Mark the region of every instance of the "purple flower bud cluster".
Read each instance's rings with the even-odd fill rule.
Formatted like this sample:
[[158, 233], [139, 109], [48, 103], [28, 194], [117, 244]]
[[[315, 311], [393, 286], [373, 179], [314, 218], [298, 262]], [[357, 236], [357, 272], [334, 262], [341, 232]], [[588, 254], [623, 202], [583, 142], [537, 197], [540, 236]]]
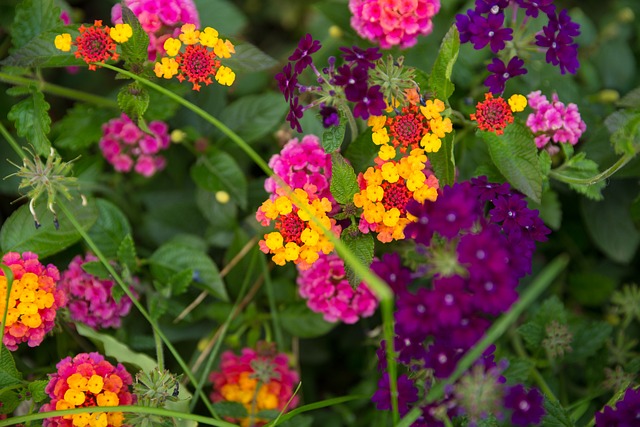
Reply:
[[[539, 218], [538, 211], [529, 209], [523, 195], [513, 190], [508, 183], [489, 183], [485, 176], [444, 188], [435, 202], [423, 204], [413, 201], [408, 204], [407, 211], [418, 219], [405, 227], [405, 235], [417, 243], [416, 252], [421, 259], [412, 258], [413, 263], [418, 265], [414, 274], [402, 266], [399, 257], [387, 259], [376, 273], [389, 282], [396, 294], [395, 330], [396, 334], [394, 345], [398, 360], [410, 369], [429, 369], [436, 380], [448, 377], [454, 371], [461, 356], [481, 338], [494, 318], [508, 310], [518, 297], [516, 289], [519, 279], [529, 273], [536, 242], [545, 241], [550, 231]], [[386, 367], [383, 349], [380, 353], [382, 370]], [[431, 278], [430, 286], [424, 286], [424, 276]], [[419, 279], [412, 284], [411, 277]], [[383, 392], [375, 398], [382, 399]]]
[[640, 389], [635, 390], [630, 387], [626, 391], [622, 399], [615, 404], [615, 409], [610, 406], [605, 406], [603, 411], [595, 413], [595, 423], [596, 427], [629, 427], [638, 425], [640, 418]]
[[[514, 38], [514, 27], [519, 31], [526, 31], [526, 24], [530, 18], [536, 19], [542, 14], [547, 17], [547, 23], [535, 36], [535, 46], [544, 50], [547, 62], [560, 68], [561, 74], [570, 73], [575, 74], [579, 66], [577, 54], [577, 45], [574, 40], [580, 33], [580, 25], [572, 21], [565, 9], [558, 13], [552, 0], [476, 0], [474, 9], [467, 10], [466, 14], [457, 14], [456, 25], [460, 34], [461, 43], [471, 42], [476, 50], [482, 49], [488, 46], [495, 55], [501, 52]], [[491, 73], [484, 83], [494, 94], [501, 94], [504, 90], [506, 81], [514, 77], [527, 73], [522, 59], [516, 55], [511, 57], [507, 64], [497, 57], [493, 58], [487, 69]], [[525, 12], [524, 21], [519, 25], [507, 25], [505, 10], [508, 6], [512, 8], [512, 19], [516, 21], [518, 8], [523, 8]]]
[[[320, 72], [314, 65], [311, 54], [317, 52], [321, 47], [320, 42], [313, 39], [310, 34], [306, 34], [301, 40], [281, 72], [275, 75], [280, 90], [289, 104], [290, 110], [286, 118], [292, 128], [298, 132], [302, 132], [300, 120], [307, 109], [319, 105], [323, 126], [328, 127], [339, 125], [340, 120], [339, 109], [346, 106], [346, 102], [354, 103], [353, 115], [365, 119], [372, 115], [380, 115], [386, 106], [381, 89], [379, 85], [369, 85], [369, 71], [375, 67], [375, 63], [382, 55], [377, 48], [362, 49], [356, 46], [350, 48], [344, 47], [340, 48], [342, 52], [343, 64], [337, 67], [335, 57], [329, 58], [329, 65]], [[318, 85], [306, 86], [299, 83], [299, 77], [306, 68], [311, 68], [315, 74]], [[304, 107], [300, 102], [301, 93], [314, 93], [319, 97]]]

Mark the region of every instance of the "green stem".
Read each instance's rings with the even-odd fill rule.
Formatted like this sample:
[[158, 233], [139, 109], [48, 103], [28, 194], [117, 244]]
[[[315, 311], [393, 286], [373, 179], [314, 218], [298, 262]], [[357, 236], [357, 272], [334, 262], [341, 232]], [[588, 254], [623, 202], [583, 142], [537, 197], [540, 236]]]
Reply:
[[458, 364], [455, 371], [449, 378], [433, 387], [428, 394], [427, 401], [432, 402], [441, 398], [444, 394], [445, 386], [452, 384], [471, 366], [492, 343], [496, 342], [524, 311], [524, 310], [534, 302], [568, 264], [569, 258], [565, 253], [557, 257], [542, 270], [516, 303], [489, 328], [484, 338], [465, 354]]
[[[331, 406], [354, 400], [365, 400], [371, 397], [368, 395], [350, 395], [341, 397], [333, 398], [309, 404], [293, 409], [280, 417], [266, 424], [264, 427], [274, 427], [290, 419], [299, 414], [313, 410]], [[0, 427], [2, 427], [1, 423]]]
[[[115, 412], [122, 412], [138, 414], [147, 414], [186, 420], [191, 420], [202, 424], [220, 427], [237, 427], [237, 425], [225, 421], [212, 419], [204, 416], [164, 409], [151, 407], [130, 405], [130, 406], [99, 407], [98, 412], [110, 413]], [[87, 413], [88, 408], [82, 407], [72, 409], [44, 412], [34, 413], [27, 415], [14, 417], [4, 420], [0, 420], [0, 427], [9, 426], [43, 419], [68, 415]]]
[[559, 181], [570, 184], [585, 185], [590, 186], [608, 178], [614, 174], [636, 156], [632, 154], [627, 153], [618, 159], [614, 164], [604, 171], [598, 174], [588, 178], [578, 178], [564, 175], [560, 172], [564, 169], [565, 165], [560, 166], [556, 169], [549, 172], [549, 176]]
[[[549, 400], [557, 401], [558, 399], [548, 385], [545, 379], [534, 365], [532, 365], [530, 373], [531, 376], [538, 386], [547, 397]], [[511, 333], [511, 342], [514, 349], [517, 355], [521, 358], [528, 360], [530, 360], [530, 358], [526, 351], [524, 347], [521, 339], [517, 332], [513, 331]]]
[[265, 259], [261, 256], [261, 267], [263, 272], [264, 282], [267, 292], [269, 307], [271, 312], [276, 344], [281, 351], [285, 351], [285, 346], [284, 339], [275, 300], [274, 292], [269, 270]]
[[156, 354], [158, 369], [160, 372], [164, 371], [165, 367], [164, 366], [164, 356], [162, 339], [156, 331], [157, 330], [153, 329], [154, 338], [156, 350]]
[[[191, 382], [196, 384], [195, 377], [176, 349], [146, 310], [131, 291], [92, 239], [81, 226], [73, 214], [64, 203], [60, 203], [59, 206], [61, 210], [81, 236], [93, 252], [96, 257], [100, 260], [113, 279], [122, 289], [131, 300], [136, 307], [149, 323], [154, 331], [159, 336], [170, 351]], [[215, 418], [219, 418], [216, 412], [211, 405], [205, 394], [201, 390], [200, 394], [209, 411]]]
[[39, 79], [34, 79], [0, 72], [0, 81], [17, 85], [26, 86], [36, 86], [40, 91], [67, 98], [79, 101], [90, 103], [100, 107], [119, 109], [118, 105], [116, 101], [92, 94], [89, 93], [52, 84]]
[[27, 158], [27, 156], [23, 149], [21, 148], [17, 142], [8, 131], [1, 122], [0, 124], [0, 132], [11, 146], [20, 158], [22, 160], [26, 158]]

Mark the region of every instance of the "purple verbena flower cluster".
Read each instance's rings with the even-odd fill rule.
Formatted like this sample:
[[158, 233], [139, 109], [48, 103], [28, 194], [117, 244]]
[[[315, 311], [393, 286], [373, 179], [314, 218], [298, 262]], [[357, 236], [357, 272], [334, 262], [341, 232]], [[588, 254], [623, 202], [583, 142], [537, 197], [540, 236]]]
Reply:
[[[457, 14], [456, 25], [460, 34], [461, 43], [472, 43], [474, 48], [478, 50], [488, 46], [495, 55], [501, 53], [508, 44], [517, 49], [517, 44], [511, 43], [514, 39], [514, 31], [526, 31], [526, 24], [530, 18], [537, 19], [542, 14], [547, 17], [547, 23], [535, 36], [535, 46], [545, 52], [547, 62], [560, 68], [562, 75], [567, 72], [575, 74], [579, 66], [577, 54], [577, 44], [574, 40], [580, 33], [580, 26], [571, 20], [565, 9], [558, 13], [552, 0], [476, 0], [474, 9], [467, 10], [466, 14]], [[500, 58], [494, 57], [487, 68], [491, 74], [484, 82], [493, 94], [501, 94], [504, 90], [506, 81], [514, 77], [528, 73], [516, 49], [516, 55], [510, 57], [507, 64]], [[521, 7], [525, 12], [523, 22], [518, 26], [514, 21], [511, 26], [507, 26], [505, 9], [512, 8], [512, 20], [516, 20]]]
[[[436, 380], [448, 377], [455, 369], [460, 357], [480, 339], [490, 325], [492, 319], [508, 310], [518, 297], [516, 289], [519, 279], [529, 273], [536, 242], [545, 241], [550, 230], [544, 225], [536, 210], [529, 209], [523, 195], [511, 189], [508, 183], [501, 184], [488, 182], [484, 176], [443, 188], [436, 202], [421, 204], [411, 200], [406, 210], [418, 219], [405, 227], [405, 235], [417, 243], [416, 251], [420, 256], [415, 277], [431, 277], [431, 286], [410, 285], [411, 274], [396, 258], [396, 262], [386, 262], [379, 275], [386, 280], [394, 278], [390, 283], [397, 295], [396, 324], [394, 347], [398, 360], [412, 370], [428, 369]], [[470, 413], [449, 407], [453, 414]], [[384, 358], [380, 361], [383, 369], [386, 365]], [[376, 394], [378, 401], [383, 394]], [[415, 379], [421, 375], [409, 375]]]
[[[340, 120], [339, 109], [346, 108], [346, 102], [354, 103], [353, 115], [365, 119], [372, 115], [380, 115], [386, 106], [380, 86], [368, 84], [369, 70], [375, 68], [375, 63], [382, 55], [377, 48], [362, 49], [356, 46], [349, 48], [341, 47], [344, 64], [336, 66], [336, 57], [329, 57], [329, 66], [320, 71], [315, 67], [311, 55], [320, 49], [321, 45], [318, 40], [314, 40], [310, 34], [306, 34], [301, 40], [281, 72], [275, 75], [280, 90], [289, 104], [290, 110], [286, 118], [292, 128], [298, 132], [302, 132], [300, 120], [307, 109], [319, 106], [322, 119], [323, 126], [328, 127], [338, 125]], [[315, 75], [318, 85], [305, 86], [299, 82], [299, 77], [306, 68], [311, 68]], [[318, 97], [305, 106], [300, 103], [301, 94], [312, 93]]]
[[615, 409], [610, 406], [605, 406], [603, 411], [595, 413], [595, 423], [596, 427], [628, 427], [637, 426], [640, 419], [640, 389], [632, 389], [630, 386], [626, 391], [622, 399], [615, 404]]

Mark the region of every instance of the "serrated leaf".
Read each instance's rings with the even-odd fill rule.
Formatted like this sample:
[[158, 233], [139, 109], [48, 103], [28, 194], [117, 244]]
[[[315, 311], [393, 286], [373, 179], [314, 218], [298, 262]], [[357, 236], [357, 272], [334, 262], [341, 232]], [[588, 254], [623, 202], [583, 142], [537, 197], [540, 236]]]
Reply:
[[455, 181], [456, 167], [455, 168], [454, 146], [455, 130], [450, 133], [445, 135], [445, 137], [441, 140], [442, 144], [440, 149], [436, 152], [432, 153], [427, 153], [428, 158], [433, 168], [435, 174], [438, 179], [440, 187], [449, 186], [453, 185]]
[[89, 339], [97, 344], [101, 344], [103, 348], [103, 355], [112, 357], [119, 362], [134, 365], [147, 372], [155, 368], [157, 365], [155, 360], [145, 354], [132, 351], [128, 346], [120, 342], [115, 338], [110, 335], [98, 332], [81, 323], [76, 323], [76, 330], [80, 335]]
[[122, 112], [132, 119], [135, 123], [143, 116], [147, 109], [149, 104], [149, 95], [146, 89], [142, 87], [139, 83], [133, 82], [126, 86], [122, 87], [117, 96], [118, 105]]
[[544, 407], [546, 411], [546, 415], [543, 419], [542, 426], [545, 427], [576, 427], [570, 416], [567, 410], [564, 409], [557, 400], [551, 400], [545, 397], [544, 402]]
[[517, 328], [517, 332], [521, 335], [530, 349], [537, 349], [540, 345], [545, 336], [545, 331], [543, 327], [534, 322], [528, 322]]
[[614, 328], [609, 324], [604, 322], [589, 321], [583, 320], [578, 325], [573, 333], [573, 339], [571, 343], [572, 352], [566, 354], [566, 363], [582, 361], [593, 355], [605, 345], [607, 339], [611, 337]]
[[110, 274], [104, 265], [99, 261], [90, 261], [82, 264], [81, 267], [86, 273], [96, 277], [102, 280], [110, 279]]
[[[344, 230], [341, 236], [341, 239], [350, 250], [366, 268], [370, 266], [373, 260], [374, 246], [374, 240], [371, 234], [361, 234], [356, 227], [352, 226]], [[361, 279], [349, 264], [345, 262], [345, 270], [346, 276], [349, 282], [354, 289], [361, 284]]]
[[282, 101], [282, 95], [274, 92], [268, 92], [263, 94], [245, 96], [233, 102], [224, 109], [220, 116], [220, 120], [233, 130], [248, 143], [253, 142], [272, 132], [275, 128], [281, 124], [288, 109], [288, 105]]
[[8, 118], [15, 122], [16, 130], [19, 136], [25, 137], [39, 155], [48, 156], [50, 153], [51, 144], [47, 136], [50, 130], [51, 119], [48, 114], [50, 106], [45, 100], [43, 93], [33, 88], [31, 96], [13, 105], [8, 114]]
[[305, 304], [293, 304], [287, 306], [280, 314], [280, 321], [282, 326], [287, 332], [296, 337], [303, 338], [311, 338], [324, 335], [336, 326], [336, 323], [332, 323], [326, 322], [320, 314], [312, 312]]
[[[47, 209], [45, 201], [38, 201], [35, 209], [41, 224], [41, 228], [35, 229], [34, 220], [27, 205], [20, 206], [5, 222], [0, 231], [0, 246], [3, 252], [13, 251], [18, 252], [31, 251], [39, 254], [41, 259], [57, 253], [67, 248], [81, 239], [81, 235], [69, 221], [65, 215], [59, 216], [59, 229], [55, 229], [53, 214]], [[98, 212], [95, 202], [89, 201], [86, 206], [82, 206], [81, 198], [77, 197], [71, 201], [58, 199], [58, 203], [64, 203], [74, 215], [82, 228], [86, 231], [94, 224], [98, 216]]]
[[517, 384], [526, 382], [532, 369], [534, 365], [533, 361], [526, 359], [511, 359], [510, 357], [509, 362], [507, 369], [503, 373], [509, 384]]
[[169, 278], [168, 282], [170, 286], [173, 296], [180, 295], [186, 291], [193, 278], [193, 270], [189, 268], [175, 274]]
[[344, 139], [345, 133], [346, 125], [343, 113], [340, 113], [340, 124], [337, 126], [332, 126], [324, 130], [322, 136], [322, 146], [326, 153], [332, 153], [339, 149]]
[[10, 414], [17, 408], [21, 401], [18, 397], [18, 393], [12, 390], [8, 390], [0, 394], [0, 401], [3, 404], [0, 408], [0, 414]]
[[241, 418], [245, 418], [249, 415], [246, 409], [241, 403], [237, 402], [225, 401], [217, 402], [211, 405], [217, 414], [222, 417]]
[[20, 384], [22, 383], [22, 375], [17, 369], [11, 352], [2, 344], [0, 344], [0, 389], [2, 388]]
[[38, 403], [43, 401], [49, 397], [45, 391], [45, 389], [49, 381], [47, 380], [37, 380], [39, 381], [34, 381], [29, 384], [28, 388], [31, 394], [31, 398], [32, 398], [34, 402]]
[[147, 60], [148, 54], [149, 36], [143, 29], [136, 15], [123, 3], [121, 5], [123, 23], [130, 25], [133, 33], [129, 40], [120, 44], [122, 51], [122, 56], [128, 69], [131, 69], [132, 65], [137, 64], [141, 65]]
[[330, 190], [333, 196], [338, 203], [343, 204], [352, 203], [354, 195], [360, 191], [355, 172], [351, 166], [341, 154], [337, 153], [332, 153], [332, 173], [330, 186]]
[[167, 279], [175, 274], [188, 268], [192, 269], [194, 273], [193, 282], [210, 292], [211, 294], [224, 301], [228, 301], [228, 296], [217, 267], [211, 259], [205, 252], [192, 248], [170, 242], [163, 245], [155, 251], [149, 259], [151, 266], [151, 272], [154, 277], [161, 282], [165, 283]]
[[0, 64], [4, 66], [12, 66], [32, 68], [60, 67], [73, 66], [86, 66], [86, 64], [82, 59], [76, 58], [72, 52], [64, 52], [57, 49], [54, 44], [55, 37], [59, 34], [65, 32], [71, 34], [72, 39], [76, 38], [78, 34], [77, 26], [73, 27], [58, 27], [54, 30], [45, 32], [32, 39], [26, 44], [18, 49], [14, 50], [11, 55], [1, 61]]
[[613, 113], [606, 118], [604, 122], [611, 134], [611, 142], [615, 152], [618, 154], [627, 154], [634, 155], [640, 151], [640, 111], [632, 110], [621, 110]]
[[69, 149], [78, 152], [86, 149], [99, 141], [102, 136], [102, 125], [114, 116], [114, 112], [101, 108], [97, 108], [89, 105], [77, 103], [72, 109], [68, 110], [65, 116], [54, 125], [54, 132], [57, 132], [57, 137], [54, 141], [55, 146], [60, 148]]
[[210, 192], [215, 193], [219, 191], [226, 191], [236, 203], [242, 208], [246, 208], [247, 200], [248, 186], [245, 174], [232, 156], [225, 152], [216, 149], [212, 149], [204, 156], [200, 156], [197, 160], [195, 165], [191, 169], [191, 176], [195, 183], [201, 188]]
[[16, 7], [14, 21], [10, 32], [12, 40], [13, 47], [17, 49], [25, 45], [35, 37], [42, 33], [52, 29], [62, 23], [60, 18], [60, 9], [56, 6], [54, 0], [22, 0]]
[[230, 35], [239, 33], [244, 29], [247, 24], [248, 20], [241, 8], [229, 0], [194, 0], [201, 22], [211, 25], [222, 34]]
[[104, 253], [107, 258], [112, 258], [116, 257], [119, 248], [124, 238], [131, 233], [131, 227], [125, 214], [114, 204], [104, 199], [97, 199], [96, 203], [98, 210], [98, 216], [97, 220], [91, 228], [88, 233], [100, 250]]
[[429, 77], [429, 90], [433, 92], [438, 99], [446, 102], [454, 90], [454, 86], [451, 80], [451, 76], [453, 68], [458, 56], [460, 45], [459, 33], [455, 24], [453, 24], [448, 31], [441, 43], [439, 52]]
[[230, 67], [235, 73], [244, 72], [255, 72], [270, 69], [279, 63], [276, 60], [252, 44], [231, 39], [235, 47], [235, 52], [230, 58], [224, 59], [221, 61], [225, 66]]
[[476, 132], [487, 144], [491, 158], [498, 169], [507, 179], [512, 186], [536, 202], [540, 203], [542, 192], [542, 178], [541, 169], [537, 154], [537, 150], [530, 130], [524, 125], [519, 122], [515, 122], [505, 127], [503, 136], [490, 132], [480, 131]]
[[122, 240], [118, 248], [117, 253], [117, 258], [120, 264], [127, 267], [130, 271], [135, 272], [137, 268], [136, 255], [136, 250], [134, 241], [130, 234], [127, 234]]
[[[155, 320], [157, 320], [168, 311], [169, 307], [170, 295], [170, 291], [167, 287], [166, 294], [158, 292], [155, 292], [148, 296], [149, 300], [149, 315]], [[154, 281], [154, 286], [159, 289], [162, 285]]]

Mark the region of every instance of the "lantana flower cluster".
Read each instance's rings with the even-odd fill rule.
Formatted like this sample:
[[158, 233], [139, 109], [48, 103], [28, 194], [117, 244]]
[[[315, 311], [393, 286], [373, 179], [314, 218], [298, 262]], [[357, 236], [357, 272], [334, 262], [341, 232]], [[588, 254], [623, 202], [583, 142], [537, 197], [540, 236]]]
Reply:
[[[348, 109], [347, 102], [354, 103], [353, 116], [365, 119], [372, 115], [381, 115], [386, 106], [380, 85], [369, 83], [369, 73], [375, 66], [376, 61], [383, 55], [376, 48], [362, 49], [356, 46], [350, 48], [341, 47], [343, 63], [338, 65], [335, 57], [328, 58], [329, 66], [320, 71], [316, 68], [311, 55], [321, 49], [321, 43], [307, 33], [301, 40], [282, 71], [275, 76], [279, 87], [290, 107], [287, 119], [293, 129], [302, 132], [300, 120], [307, 109], [319, 106], [324, 126], [328, 127], [338, 125], [340, 118], [339, 111]], [[307, 67], [315, 74], [315, 84], [307, 87], [299, 82], [299, 77]], [[307, 105], [302, 105], [299, 100], [308, 94], [315, 98]]]
[[369, 117], [368, 124], [372, 129], [372, 139], [375, 144], [380, 146], [378, 157], [383, 160], [394, 159], [399, 152], [403, 154], [418, 149], [422, 149], [426, 152], [437, 152], [440, 148], [444, 137], [453, 130], [452, 121], [447, 117], [443, 118], [441, 114], [445, 111], [445, 103], [436, 98], [424, 101], [424, 105], [420, 105], [410, 102], [400, 110], [395, 109], [395, 114]]
[[228, 350], [222, 354], [219, 370], [211, 373], [209, 378], [214, 386], [209, 398], [214, 402], [237, 402], [243, 404], [247, 411], [248, 417], [231, 421], [238, 422], [244, 427], [265, 425], [266, 421], [256, 418], [257, 413], [264, 410], [284, 410], [286, 405], [288, 410], [295, 408], [298, 402], [298, 397], [293, 394], [299, 380], [298, 373], [289, 367], [289, 359], [286, 354], [277, 352], [260, 342], [257, 351], [251, 348], [244, 348], [239, 356]]
[[103, 26], [101, 20], [96, 20], [92, 26], [86, 27], [84, 24], [79, 27], [80, 34], [73, 42], [70, 33], [59, 34], [55, 38], [54, 43], [56, 48], [65, 52], [69, 52], [72, 46], [76, 46], [75, 57], [83, 59], [88, 65], [89, 70], [95, 70], [98, 66], [94, 63], [103, 63], [108, 60], [116, 60], [120, 57], [116, 50], [116, 43], [125, 43], [133, 34], [132, 27], [128, 24], [117, 24], [113, 27]]
[[558, 152], [560, 143], [568, 143], [575, 146], [586, 128], [586, 124], [581, 118], [577, 105], [573, 103], [566, 105], [559, 101], [558, 95], [554, 92], [551, 103], [540, 91], [534, 91], [527, 95], [529, 102], [529, 106], [535, 111], [528, 116], [526, 123], [527, 125], [535, 135], [534, 141], [539, 149], [545, 149], [551, 154]]
[[202, 84], [208, 85], [212, 83], [212, 77], [221, 85], [231, 86], [235, 79], [235, 73], [228, 67], [221, 65], [220, 59], [229, 58], [235, 52], [235, 48], [231, 41], [220, 38], [218, 31], [211, 27], [206, 27], [202, 31], [198, 30], [194, 24], [184, 24], [181, 28], [181, 32], [177, 38], [167, 38], [164, 42], [163, 47], [167, 56], [163, 56], [160, 61], [155, 63], [154, 71], [157, 77], [169, 79], [175, 76], [181, 82], [186, 80], [192, 83], [193, 90], [199, 91]]
[[432, 20], [440, 9], [440, 0], [418, 0], [391, 2], [383, 0], [349, 0], [349, 9], [352, 13], [351, 26], [360, 36], [380, 45], [384, 50], [398, 45], [402, 48], [408, 48], [416, 44], [419, 35], [427, 36], [434, 30]]
[[359, 174], [358, 179], [360, 192], [355, 194], [353, 200], [355, 206], [362, 209], [362, 215], [358, 227], [362, 233], [376, 232], [378, 240], [385, 243], [394, 240], [401, 240], [405, 238], [404, 230], [407, 225], [416, 219], [407, 210], [407, 204], [413, 200], [421, 203], [427, 201], [435, 201], [438, 196], [437, 192], [439, 185], [436, 177], [427, 166], [427, 157], [422, 149], [414, 149], [406, 156], [397, 161], [389, 160], [368, 168], [364, 173]]
[[[470, 42], [477, 51], [488, 46], [493, 53], [502, 57], [494, 57], [487, 68], [491, 74], [484, 82], [493, 94], [502, 94], [507, 80], [526, 73], [524, 66], [524, 60], [519, 57], [530, 46], [521, 46], [513, 40], [526, 40], [527, 35], [519, 34], [514, 35], [514, 31], [527, 32], [529, 19], [545, 19], [545, 25], [535, 35], [534, 49], [540, 49], [545, 52], [546, 62], [559, 67], [562, 74], [567, 72], [575, 74], [579, 66], [576, 38], [580, 33], [580, 25], [571, 20], [566, 10], [558, 11], [552, 0], [476, 0], [474, 9], [467, 10], [466, 14], [456, 15], [456, 23], [462, 43]], [[516, 22], [519, 8], [524, 9], [524, 20], [520, 23]], [[506, 23], [510, 15], [514, 22]], [[515, 51], [515, 55], [509, 53], [506, 58], [507, 52]]]
[[489, 132], [492, 132], [498, 135], [502, 135], [507, 126], [514, 121], [513, 112], [519, 112], [523, 111], [527, 104], [527, 100], [523, 95], [517, 94], [511, 96], [507, 103], [502, 97], [498, 96], [494, 98], [492, 93], [485, 93], [485, 100], [477, 103], [476, 108], [476, 112], [470, 115], [471, 120], [476, 121], [478, 129]]
[[348, 281], [346, 277], [344, 261], [334, 253], [327, 254], [320, 254], [319, 259], [309, 268], [305, 270], [299, 269], [297, 281], [300, 296], [307, 300], [307, 305], [312, 311], [323, 314], [324, 321], [335, 322], [340, 321], [347, 324], [356, 323], [359, 319], [372, 316], [378, 305], [378, 300], [364, 282], [360, 283], [355, 289]]
[[[414, 404], [419, 405], [418, 387], [411, 378], [425, 378], [420, 372], [428, 370], [430, 378], [439, 379], [448, 377], [454, 370], [460, 357], [482, 337], [494, 317], [504, 313], [518, 298], [516, 287], [520, 278], [529, 273], [536, 242], [544, 241], [550, 231], [542, 222], [536, 210], [529, 209], [523, 195], [512, 190], [508, 184], [489, 183], [484, 176], [443, 189], [434, 203], [409, 202], [407, 211], [417, 219], [405, 228], [405, 235], [416, 243], [409, 260], [419, 276], [431, 278], [429, 286], [421, 282], [412, 284], [407, 269], [398, 262], [390, 264], [380, 277], [404, 277], [404, 281], [391, 284], [397, 296], [395, 349], [398, 353], [398, 361], [405, 365], [410, 375], [399, 378], [400, 390], [401, 412], [406, 413]], [[460, 406], [462, 390], [470, 387], [461, 387], [461, 393], [449, 395], [436, 405], [422, 408], [427, 425], [445, 425], [433, 417], [438, 410], [447, 412], [450, 416], [463, 415], [471, 416], [469, 406]], [[373, 398], [381, 410], [389, 405], [388, 395], [381, 391]], [[388, 378], [385, 373], [381, 381], [381, 390], [388, 388]], [[385, 359], [381, 351], [381, 367], [385, 368]], [[491, 367], [485, 364], [483, 378]]]
[[122, 412], [103, 412], [98, 408], [133, 404], [135, 399], [130, 390], [132, 378], [123, 365], [119, 363], [114, 366], [97, 352], [81, 353], [72, 358], [67, 356], [56, 365], [57, 372], [50, 374], [50, 378], [45, 390], [51, 399], [50, 403], [43, 405], [40, 411], [44, 412], [85, 407], [88, 411], [82, 413], [49, 418], [43, 420], [43, 427], [118, 427], [123, 426], [124, 416]]
[[99, 146], [106, 160], [113, 166], [116, 171], [126, 173], [133, 170], [142, 176], [150, 177], [166, 167], [166, 159], [159, 153], [170, 146], [170, 139], [167, 123], [160, 121], [152, 121], [147, 125], [152, 134], [144, 133], [124, 112], [119, 118], [115, 118], [102, 125], [103, 134], [99, 142]]
[[[167, 38], [172, 37], [178, 37], [182, 24], [192, 24], [199, 28], [200, 24], [199, 15], [193, 0], [124, 0], [124, 4], [129, 8], [138, 19], [142, 28], [149, 35], [148, 58], [151, 61], [155, 61], [156, 57], [165, 53], [163, 45]], [[122, 17], [122, 8], [120, 3], [116, 3], [111, 10], [111, 19], [114, 24], [120, 24], [123, 22]]]
[[82, 265], [87, 262], [98, 261], [97, 257], [89, 253], [84, 257], [80, 255], [73, 258], [66, 271], [64, 271], [60, 280], [60, 289], [67, 295], [69, 312], [72, 320], [83, 323], [95, 329], [108, 328], [119, 328], [121, 324], [121, 319], [129, 313], [133, 302], [126, 294], [116, 302], [112, 295], [112, 289], [115, 283], [111, 280], [102, 280], [95, 276], [89, 274], [82, 269]]
[[66, 302], [66, 297], [63, 291], [56, 286], [61, 277], [58, 270], [53, 264], [43, 265], [38, 259], [38, 255], [31, 252], [18, 253], [14, 252], [8, 252], [2, 258], [2, 263], [9, 267], [14, 275], [7, 306], [7, 294], [9, 285], [4, 274], [0, 269], [0, 315], [6, 312], [6, 323], [3, 328], [3, 343], [9, 350], [16, 351], [20, 343], [27, 342], [29, 347], [35, 347], [41, 344], [45, 335], [54, 328], [57, 310], [65, 306]]

